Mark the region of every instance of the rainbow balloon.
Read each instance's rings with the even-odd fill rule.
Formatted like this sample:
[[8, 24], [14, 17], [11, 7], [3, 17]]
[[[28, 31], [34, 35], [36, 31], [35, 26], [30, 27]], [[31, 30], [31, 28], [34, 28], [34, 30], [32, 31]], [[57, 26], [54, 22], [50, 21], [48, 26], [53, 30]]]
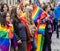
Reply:
[[33, 18], [34, 22], [38, 22], [37, 21], [40, 17], [43, 11], [42, 9], [37, 6], [36, 6], [33, 11], [32, 20]]
[[46, 24], [40, 24], [38, 29], [38, 33], [44, 35], [45, 35], [45, 30]]

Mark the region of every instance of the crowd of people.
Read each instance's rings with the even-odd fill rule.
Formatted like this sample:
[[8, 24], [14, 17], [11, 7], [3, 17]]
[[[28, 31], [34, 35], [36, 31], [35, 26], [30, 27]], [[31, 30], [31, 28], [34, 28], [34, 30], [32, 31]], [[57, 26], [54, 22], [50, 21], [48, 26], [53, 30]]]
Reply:
[[[58, 27], [58, 19], [60, 16], [60, 9], [59, 11], [60, 7], [60, 2], [58, 6], [57, 7], [54, 3], [47, 3], [39, 4], [42, 6], [37, 6], [36, 3], [35, 3], [30, 2], [32, 1], [24, 3], [19, 0], [18, 0], [19, 4], [18, 6], [12, 6], [11, 4], [9, 7], [7, 3], [1, 3], [0, 6], [0, 51], [39, 51], [37, 49], [39, 48], [37, 44], [38, 44], [37, 40], [38, 42], [38, 36], [39, 32], [38, 34], [38, 29], [39, 25], [38, 27], [39, 24], [44, 24], [45, 25], [46, 23], [45, 29], [45, 33], [43, 34], [46, 34], [42, 36], [44, 36], [44, 42], [42, 48], [41, 46], [42, 50], [40, 51], [47, 51], [45, 50], [51, 51], [51, 45], [52, 41], [51, 38], [54, 31], [56, 30], [57, 36], [57, 38], [59, 38]], [[35, 9], [37, 8], [35, 8], [36, 6], [40, 8], [43, 12], [43, 14], [41, 14], [41, 15], [36, 22], [34, 19], [33, 21], [32, 17], [33, 15], [37, 17], [37, 16], [33, 14]], [[56, 6], [56, 8], [54, 7]]]

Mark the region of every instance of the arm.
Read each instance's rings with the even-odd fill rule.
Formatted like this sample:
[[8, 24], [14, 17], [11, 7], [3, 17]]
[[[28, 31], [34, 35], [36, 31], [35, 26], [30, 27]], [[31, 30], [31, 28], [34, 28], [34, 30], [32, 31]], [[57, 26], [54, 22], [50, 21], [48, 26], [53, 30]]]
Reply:
[[14, 33], [18, 41], [19, 39], [20, 41], [20, 36], [19, 35], [17, 26], [17, 22], [13, 21]]

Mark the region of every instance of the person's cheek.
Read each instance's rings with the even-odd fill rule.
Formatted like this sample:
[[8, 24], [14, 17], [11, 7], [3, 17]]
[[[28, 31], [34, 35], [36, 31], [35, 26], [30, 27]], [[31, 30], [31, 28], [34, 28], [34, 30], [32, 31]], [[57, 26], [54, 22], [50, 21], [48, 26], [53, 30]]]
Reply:
[[6, 22], [8, 20], [6, 17]]
[[10, 17], [8, 19], [10, 22]]
[[8, 9], [9, 8], [5, 8], [6, 12]]
[[10, 21], [10, 18], [8, 17], [7, 16], [6, 21]]

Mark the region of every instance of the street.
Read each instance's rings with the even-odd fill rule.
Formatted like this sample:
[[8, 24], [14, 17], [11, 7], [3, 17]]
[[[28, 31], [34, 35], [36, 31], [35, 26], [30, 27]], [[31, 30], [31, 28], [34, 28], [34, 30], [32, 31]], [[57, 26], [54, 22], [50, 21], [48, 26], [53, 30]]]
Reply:
[[52, 51], [60, 51], [60, 37], [58, 40], [56, 37], [56, 32], [54, 32], [52, 36], [52, 42], [51, 47]]

